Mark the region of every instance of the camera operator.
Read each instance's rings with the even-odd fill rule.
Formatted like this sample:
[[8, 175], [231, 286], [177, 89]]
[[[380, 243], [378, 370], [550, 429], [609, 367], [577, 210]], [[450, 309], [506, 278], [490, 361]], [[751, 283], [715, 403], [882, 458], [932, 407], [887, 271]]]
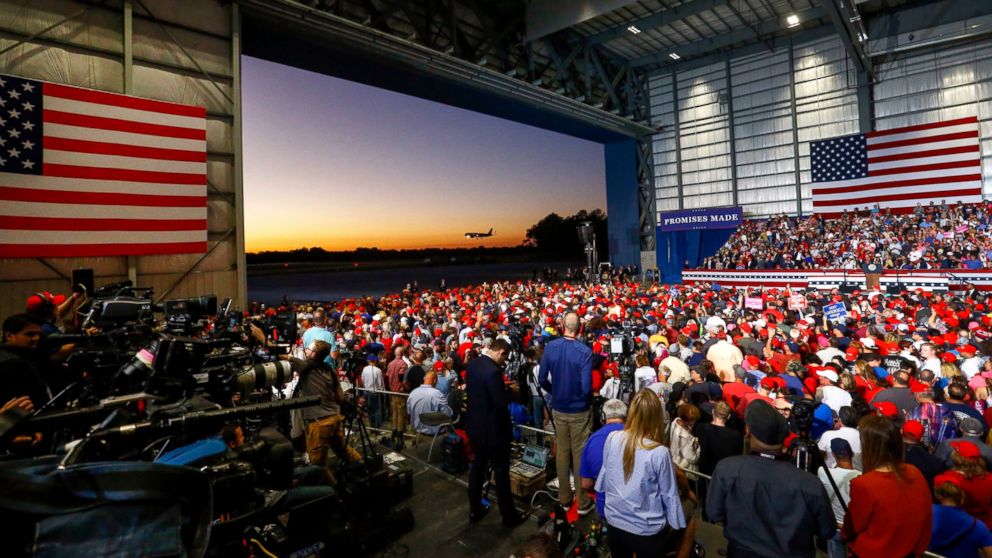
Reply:
[[42, 335], [42, 321], [37, 317], [27, 314], [16, 314], [7, 318], [3, 323], [2, 329], [3, 343], [0, 347], [0, 401], [5, 402], [18, 397], [28, 396], [35, 408], [40, 408], [52, 398], [49, 387], [42, 377], [39, 368], [39, 360], [38, 345]]
[[[333, 347], [327, 342], [317, 339], [304, 348], [305, 361], [293, 358], [289, 359], [300, 378], [296, 390], [302, 396], [319, 396], [321, 400], [320, 404], [303, 408], [303, 417], [306, 428], [306, 448], [310, 463], [314, 465], [326, 465], [329, 446], [341, 460], [359, 461], [362, 457], [353, 449], [344, 444], [344, 423], [345, 417], [342, 411], [342, 405], [345, 401], [344, 393], [336, 372], [326, 361]], [[329, 480], [334, 483], [334, 478], [328, 467], [327, 472]]]

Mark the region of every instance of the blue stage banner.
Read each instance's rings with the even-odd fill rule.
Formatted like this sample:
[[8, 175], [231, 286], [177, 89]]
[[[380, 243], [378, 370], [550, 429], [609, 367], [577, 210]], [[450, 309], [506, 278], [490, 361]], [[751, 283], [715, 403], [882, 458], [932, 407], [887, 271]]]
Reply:
[[705, 208], [664, 212], [660, 213], [659, 232], [666, 232], [736, 228], [743, 223], [743, 212], [741, 207], [718, 207], [714, 208]]

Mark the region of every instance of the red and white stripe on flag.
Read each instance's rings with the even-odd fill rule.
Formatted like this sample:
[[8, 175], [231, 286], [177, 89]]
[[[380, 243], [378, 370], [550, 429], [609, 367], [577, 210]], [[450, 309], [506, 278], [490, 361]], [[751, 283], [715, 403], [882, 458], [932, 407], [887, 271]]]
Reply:
[[4, 75], [0, 75], [0, 257], [56, 257], [203, 253], [207, 248], [206, 151], [206, 109]]
[[814, 213], [830, 217], [849, 211], [877, 206], [898, 213], [910, 212], [918, 204], [927, 205], [931, 202], [964, 203], [982, 202], [982, 170], [978, 119], [974, 117], [960, 119], [835, 138], [811, 143], [812, 192]]

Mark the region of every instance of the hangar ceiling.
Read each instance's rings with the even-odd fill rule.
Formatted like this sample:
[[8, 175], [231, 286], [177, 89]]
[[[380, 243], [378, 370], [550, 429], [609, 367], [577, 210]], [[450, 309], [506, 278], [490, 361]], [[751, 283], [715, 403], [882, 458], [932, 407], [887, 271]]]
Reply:
[[[845, 38], [859, 61], [866, 61], [865, 47], [868, 37], [862, 19], [909, 4], [934, 3], [923, 0], [873, 0], [850, 2], [827, 0], [664, 0], [555, 2], [548, 0], [313, 0], [240, 0], [247, 17], [261, 16], [264, 25], [271, 25], [273, 16], [297, 26], [301, 23], [320, 24], [327, 28], [351, 24], [351, 33], [333, 33], [322, 36], [339, 46], [375, 46], [353, 33], [358, 30], [420, 50], [436, 66], [458, 61], [521, 90], [535, 89], [558, 99], [567, 112], [584, 115], [604, 127], [629, 137], [651, 133], [645, 86], [647, 72], [713, 56], [747, 45], [760, 45], [774, 52], [777, 43], [791, 33], [832, 23]], [[554, 32], [536, 37], [528, 36], [527, 24], [538, 7], [544, 24], [557, 28], [555, 17], [568, 24]], [[581, 4], [588, 16], [583, 19], [561, 14], [571, 4]]]

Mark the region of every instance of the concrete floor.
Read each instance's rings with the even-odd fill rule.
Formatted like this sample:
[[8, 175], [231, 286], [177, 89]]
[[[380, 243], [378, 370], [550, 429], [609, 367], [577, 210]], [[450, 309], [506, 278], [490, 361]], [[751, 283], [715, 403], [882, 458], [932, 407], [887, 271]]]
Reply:
[[[414, 495], [405, 503], [414, 513], [416, 524], [414, 530], [391, 544], [377, 555], [384, 557], [432, 557], [445, 558], [494, 557], [505, 558], [511, 555], [519, 544], [538, 531], [537, 519], [533, 519], [511, 530], [501, 526], [499, 513], [494, 508], [478, 525], [468, 523], [467, 473], [457, 476], [448, 475], [436, 467], [440, 462], [439, 441], [432, 456], [432, 467], [425, 464], [430, 440], [427, 439], [400, 452], [407, 458], [406, 464], [414, 469]], [[695, 538], [705, 547], [707, 557], [718, 557], [727, 544], [718, 526], [701, 523]], [[580, 520], [579, 528], [584, 530], [591, 521], [598, 521], [594, 513]], [[543, 496], [538, 498], [539, 508], [533, 511], [538, 516], [547, 510], [540, 504], [550, 501]], [[518, 510], [527, 511], [530, 502], [517, 500]], [[600, 556], [609, 555], [604, 548]]]

